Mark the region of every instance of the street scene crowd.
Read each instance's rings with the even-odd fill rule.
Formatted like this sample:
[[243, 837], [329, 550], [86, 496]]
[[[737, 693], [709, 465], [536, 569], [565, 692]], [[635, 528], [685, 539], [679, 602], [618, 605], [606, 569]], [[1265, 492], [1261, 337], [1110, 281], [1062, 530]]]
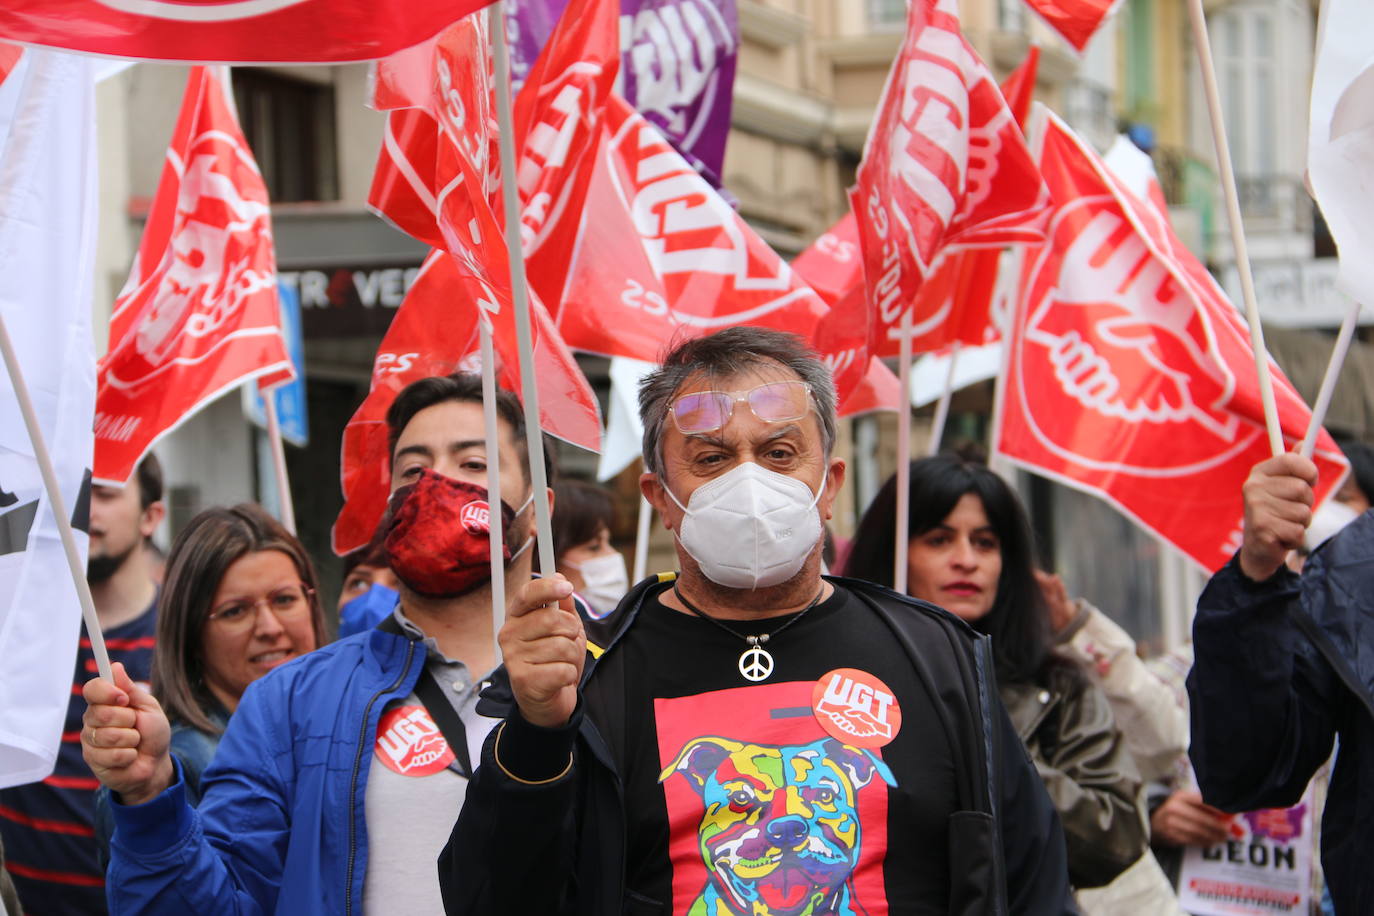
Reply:
[[[1242, 296], [1234, 304], [1175, 224], [1147, 131], [1125, 131], [1104, 154], [1043, 102], [1035, 41], [1000, 85], [964, 33], [956, 0], [867, 4], [896, 49], [837, 223], [788, 260], [764, 220], [747, 220], [720, 179], [742, 19], [786, 33], [805, 17], [791, 6], [735, 0], [284, 0], [12, 0], [0, 15], [0, 629], [0, 914], [440, 914], [455, 916], [1374, 915], [1374, 448], [1328, 417], [1373, 282], [1357, 247], [1374, 243], [1374, 196], [1363, 200], [1374, 143], [1374, 43], [1357, 0], [1318, 3], [1306, 178], [1350, 303], [1312, 406], [1267, 351], [1201, 0], [1187, 5]], [[291, 478], [286, 452], [309, 386], [346, 369], [304, 354], [302, 300], [328, 326], [336, 282], [278, 270], [268, 186], [287, 183], [252, 67], [367, 66], [367, 103], [385, 127], [366, 203], [424, 257], [374, 282], [395, 310], [367, 346], [366, 390], [327, 404], [340, 434], [337, 465]], [[96, 86], [136, 62], [193, 64], [127, 282], [110, 305], [107, 346], [94, 358]], [[1052, 483], [1096, 499], [1205, 583], [1171, 639], [1127, 631], [1142, 610], [1078, 582], [1067, 568], [1154, 589], [1114, 541], [1046, 539], [1081, 522], [1032, 495]], [[183, 442], [227, 391], [242, 401], [258, 463], [242, 498], [198, 500], [232, 434], [192, 453]], [[1024, 1], [1078, 55], [1114, 13], [1154, 21], [1142, 0]], [[949, 424], [959, 366], [988, 355], [989, 423]], [[940, 357], [947, 375], [921, 450], [912, 444], [916, 358]], [[896, 442], [843, 424], [891, 412]], [[611, 397], [585, 371], [608, 356]], [[621, 462], [591, 482], [587, 454]], [[1237, 44], [1219, 41], [1229, 91]], [[626, 490], [641, 512], [631, 550]]]

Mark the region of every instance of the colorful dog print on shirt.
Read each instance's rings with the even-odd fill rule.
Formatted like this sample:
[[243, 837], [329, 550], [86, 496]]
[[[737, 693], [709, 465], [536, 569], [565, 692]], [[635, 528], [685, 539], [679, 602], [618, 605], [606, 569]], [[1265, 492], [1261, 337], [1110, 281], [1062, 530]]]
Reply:
[[872, 751], [848, 746], [829, 736], [807, 744], [772, 746], [712, 736], [690, 740], [659, 779], [685, 778], [704, 805], [699, 830], [699, 847], [709, 880], [688, 916], [850, 916], [860, 911], [851, 906], [850, 878], [861, 853], [862, 832], [857, 806], [859, 793], [876, 777], [889, 785], [896, 785], [888, 766]]

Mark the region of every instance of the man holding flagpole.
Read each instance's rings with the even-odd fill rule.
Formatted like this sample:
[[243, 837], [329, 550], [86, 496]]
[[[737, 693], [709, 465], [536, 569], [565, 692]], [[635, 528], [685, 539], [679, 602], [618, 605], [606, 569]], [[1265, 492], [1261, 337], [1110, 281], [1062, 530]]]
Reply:
[[515, 914], [708, 913], [721, 916], [878, 913], [1072, 913], [1062, 829], [1049, 799], [990, 683], [986, 639], [940, 609], [862, 582], [821, 577], [822, 531], [845, 477], [845, 463], [833, 455], [836, 397], [830, 370], [792, 334], [738, 326], [678, 345], [640, 385], [640, 412], [644, 430], [642, 491], [674, 536], [682, 572], [642, 581], [609, 617], [585, 628], [574, 613], [552, 605], [572, 592], [561, 575], [522, 588], [500, 636], [505, 663], [479, 709], [503, 720], [490, 737], [439, 869], [449, 916]]
[[488, 521], [492, 510], [504, 518], [507, 595], [529, 579], [533, 528], [523, 413], [516, 396], [502, 391], [497, 400], [502, 498], [490, 505], [485, 487], [488, 455], [479, 376], [459, 374], [417, 380], [399, 394], [387, 413], [392, 491], [386, 538], [388, 564], [399, 581], [400, 604], [382, 625], [308, 654], [253, 683], [243, 696], [203, 782], [199, 808], [188, 806], [178, 765], [168, 753], [169, 725], [156, 700], [116, 666], [116, 684], [97, 678], [84, 687], [89, 709], [81, 739], [88, 764], [115, 795], [108, 890], [112, 909], [127, 912], [437, 913], [441, 909], [435, 859], [456, 817], [484, 737], [494, 722], [475, 713], [477, 693], [495, 663]]
[[[80, 731], [86, 704], [79, 691], [96, 669], [89, 639], [83, 634], [76, 660], [74, 679], [54, 773], [42, 781], [0, 790], [0, 836], [8, 852], [8, 866], [29, 912], [84, 914], [104, 912], [103, 877], [93, 833], [97, 781], [91, 777], [80, 752]], [[151, 578], [146, 543], [164, 516], [162, 469], [155, 455], [150, 453], [141, 462], [127, 487], [93, 486], [90, 499], [88, 580], [110, 657], [122, 663], [129, 676], [145, 685], [151, 680], [158, 588]]]

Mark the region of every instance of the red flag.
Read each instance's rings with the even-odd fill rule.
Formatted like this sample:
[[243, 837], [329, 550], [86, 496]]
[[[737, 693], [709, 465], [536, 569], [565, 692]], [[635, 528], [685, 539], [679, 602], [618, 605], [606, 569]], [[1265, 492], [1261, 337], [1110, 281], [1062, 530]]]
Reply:
[[0, 9], [0, 34], [16, 41], [117, 57], [175, 61], [206, 61], [258, 63], [336, 63], [381, 58], [433, 36], [450, 23], [487, 5], [491, 0], [372, 0], [362, 3], [351, 0], [117, 0], [9, 0]]
[[[435, 41], [378, 64], [373, 99], [375, 107], [393, 107], [369, 203], [403, 230], [435, 246], [397, 314], [376, 358], [372, 390], [346, 429], [342, 458], [345, 505], [332, 533], [335, 551], [346, 552], [367, 542], [384, 511], [391, 477], [383, 415], [401, 388], [417, 378], [459, 370], [480, 371], [478, 316], [489, 323], [498, 360], [498, 383], [520, 391], [519, 355], [511, 297], [509, 267], [499, 214], [499, 161], [493, 116], [492, 79], [485, 21], [471, 16], [447, 29]], [[598, 96], [609, 92], [619, 51], [613, 48], [615, 12], [607, 0], [576, 0], [546, 51], [516, 103], [517, 163], [525, 205], [522, 227], [526, 251], [543, 245], [569, 209], [579, 209], [577, 186], [597, 126]], [[593, 451], [600, 446], [600, 415], [595, 397], [547, 313], [532, 280], [529, 295], [542, 430]], [[612, 35], [610, 44], [596, 30]]]
[[594, 165], [594, 149], [601, 138], [600, 124], [620, 66], [619, 0], [571, 0], [516, 98], [513, 115], [519, 152], [516, 165], [522, 210], [521, 235], [530, 286], [556, 308], [562, 297]]
[[[369, 203], [403, 230], [462, 261], [462, 269], [490, 287], [497, 305], [510, 302], [509, 266], [499, 218], [499, 165], [493, 109], [492, 76], [485, 17], [473, 16], [452, 25], [432, 42], [379, 63], [374, 84], [374, 105], [420, 106], [392, 110]], [[595, 99], [609, 90], [618, 59], [613, 43], [596, 37], [595, 29], [613, 30], [615, 8], [606, 0], [577, 0], [569, 10], [516, 102], [518, 166], [526, 178], [530, 197], [523, 226], [535, 247], [568, 207], [578, 208], [574, 185], [587, 167], [588, 152], [600, 106]], [[539, 375], [541, 412], [547, 432], [590, 450], [599, 448], [599, 410], [586, 380], [575, 372], [572, 380], [552, 373]], [[514, 314], [504, 304], [490, 315], [496, 346], [513, 362], [517, 354]], [[536, 294], [530, 303], [537, 347], [568, 353]]]
[[1022, 63], [1010, 73], [1000, 86], [1001, 91], [1009, 109], [1019, 126], [1024, 130], [1030, 114], [1037, 80], [1040, 49], [1038, 44], [1031, 44]]
[[122, 485], [150, 446], [205, 404], [246, 380], [291, 372], [291, 364], [283, 342], [276, 288], [276, 268], [266, 187], [239, 128], [225, 81], [210, 68], [193, 68], [161, 178], [129, 280], [113, 306], [108, 354], [99, 362], [94, 479]]
[[[1252, 466], [1270, 455], [1246, 329], [1237, 311], [1156, 210], [1128, 191], [1063, 123], [1048, 114], [1039, 160], [1055, 201], [1046, 245], [1027, 257], [999, 408], [998, 449], [1010, 458], [1066, 484], [1099, 495], [1211, 571], [1221, 567], [1239, 545], [1242, 516], [1241, 486]], [[1283, 432], [1292, 442], [1302, 438], [1311, 413], [1277, 367], [1272, 368]], [[1318, 499], [1339, 482], [1347, 465], [1329, 436], [1322, 434], [1316, 459], [1322, 473]]]
[[902, 404], [900, 385], [895, 375], [879, 360], [869, 356], [869, 311], [865, 298], [856, 219], [851, 211], [792, 262], [793, 269], [830, 308], [817, 325], [812, 344], [833, 373], [837, 391], [839, 416], [846, 417], [881, 409], [898, 411]]
[[1062, 36], [1080, 53], [1084, 52], [1089, 41], [1110, 15], [1114, 13], [1121, 0], [1026, 0], [1027, 4], [1052, 28]]
[[[377, 351], [370, 392], [347, 425], [343, 436], [341, 474], [345, 503], [333, 529], [333, 548], [339, 555], [368, 543], [385, 510], [390, 489], [390, 456], [387, 450], [386, 411], [402, 388], [420, 378], [460, 371], [477, 372], [481, 369], [478, 321], [512, 310], [507, 291], [491, 285], [448, 254], [438, 249], [430, 253]], [[538, 369], [544, 428], [556, 427], [565, 438], [594, 439], [600, 434], [594, 401], [554, 419], [544, 405], [560, 402], [551, 396], [555, 387], [564, 388], [563, 398], [592, 397], [573, 359], [551, 331], [546, 313], [537, 301], [532, 303], [536, 326], [535, 358]], [[518, 355], [501, 335], [493, 334], [499, 385], [512, 390], [519, 390]]]
[[681, 156], [648, 121], [617, 96], [608, 105], [603, 138], [587, 199], [579, 243], [557, 319], [567, 344], [575, 349], [656, 362], [670, 343], [737, 325], [779, 328], [811, 339], [818, 320], [827, 311], [824, 303]]
[[[960, 251], [1039, 240], [1048, 196], [1018, 127], [989, 71], [959, 30], [956, 0], [914, 0], [909, 9], [906, 37], [889, 77], [851, 197], [859, 226], [869, 298], [874, 307], [874, 355], [895, 356], [904, 314], [909, 314], [917, 349], [934, 349], [961, 336], [951, 294], [969, 268], [947, 262]], [[929, 281], [936, 285], [921, 298], [921, 287]]]

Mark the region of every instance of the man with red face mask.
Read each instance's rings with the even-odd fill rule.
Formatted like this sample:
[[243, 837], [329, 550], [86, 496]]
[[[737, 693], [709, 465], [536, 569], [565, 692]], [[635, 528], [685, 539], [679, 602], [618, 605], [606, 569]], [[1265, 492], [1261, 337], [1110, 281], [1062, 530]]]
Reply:
[[[156, 701], [116, 667], [115, 684], [96, 678], [84, 687], [90, 708], [81, 734], [85, 756], [95, 774], [116, 793], [108, 888], [112, 912], [225, 912], [436, 913], [442, 910], [435, 861], [464, 799], [469, 776], [493, 721], [475, 713], [476, 695], [495, 662], [491, 598], [486, 451], [479, 377], [460, 374], [419, 380], [402, 391], [388, 412], [392, 492], [386, 540], [387, 562], [400, 583], [398, 607], [380, 626], [308, 654], [253, 683], [245, 693], [203, 781], [199, 808], [187, 805], [178, 765], [168, 753], [168, 723]], [[521, 406], [514, 395], [503, 391], [497, 401], [502, 492], [496, 508], [504, 516], [507, 595], [530, 579], [531, 490]]]

